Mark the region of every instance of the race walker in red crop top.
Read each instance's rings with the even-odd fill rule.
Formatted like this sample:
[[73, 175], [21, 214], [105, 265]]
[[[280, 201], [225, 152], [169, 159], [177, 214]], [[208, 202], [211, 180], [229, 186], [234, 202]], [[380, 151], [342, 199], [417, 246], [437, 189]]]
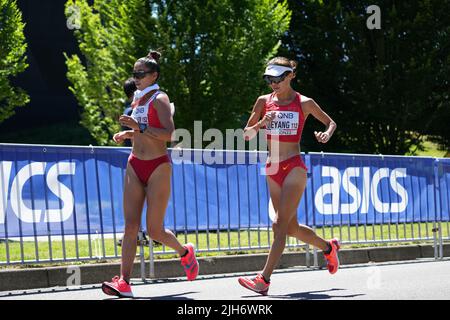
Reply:
[[[265, 113], [275, 112], [275, 119], [266, 125], [266, 136], [267, 140], [276, 140], [282, 142], [300, 143], [303, 128], [305, 120], [301, 104], [301, 96], [297, 91], [296, 96], [292, 102], [287, 105], [278, 105], [273, 99], [275, 93], [272, 93], [265, 105]], [[300, 167], [307, 171], [307, 168], [300, 154], [299, 154], [276, 164], [279, 167], [274, 170], [272, 169], [275, 164], [269, 162], [266, 165], [266, 174], [281, 187], [285, 179], [292, 169], [296, 167]]]
[[[132, 105], [132, 112], [131, 117], [138, 122], [140, 130], [142, 133], [148, 126], [156, 128], [163, 128], [154, 105], [154, 102], [160, 93], [158, 85], [154, 85], [143, 90], [138, 97], [136, 95]], [[171, 162], [170, 158], [168, 154], [149, 160], [142, 160], [138, 158], [131, 152], [128, 161], [133, 168], [136, 174], [144, 186], [146, 185], [153, 172], [162, 164]]]

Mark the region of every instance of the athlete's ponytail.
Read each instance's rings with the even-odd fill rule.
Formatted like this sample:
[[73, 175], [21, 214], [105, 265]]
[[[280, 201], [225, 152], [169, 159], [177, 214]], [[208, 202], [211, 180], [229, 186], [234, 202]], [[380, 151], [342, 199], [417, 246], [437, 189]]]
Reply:
[[298, 65], [297, 61], [294, 60], [290, 60], [289, 62], [291, 66], [293, 69], [294, 76], [296, 73], [297, 69], [297, 65]]

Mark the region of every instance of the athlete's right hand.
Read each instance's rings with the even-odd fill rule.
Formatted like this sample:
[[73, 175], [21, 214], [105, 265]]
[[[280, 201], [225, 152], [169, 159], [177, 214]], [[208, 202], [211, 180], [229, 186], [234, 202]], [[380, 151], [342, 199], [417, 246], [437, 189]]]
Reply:
[[127, 127], [132, 129], [135, 130], [139, 130], [139, 125], [137, 121], [133, 118], [130, 116], [125, 115], [121, 115], [119, 118], [119, 122], [121, 126]]
[[260, 127], [262, 127], [266, 126], [266, 125], [274, 120], [276, 116], [276, 112], [272, 111], [273, 112], [267, 113], [265, 114], [262, 120], [260, 120], [259, 125], [260, 123]]

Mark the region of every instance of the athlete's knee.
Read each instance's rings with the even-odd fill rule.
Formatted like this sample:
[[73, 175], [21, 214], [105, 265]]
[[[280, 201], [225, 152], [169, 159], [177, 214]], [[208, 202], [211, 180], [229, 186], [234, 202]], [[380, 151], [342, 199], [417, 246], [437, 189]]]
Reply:
[[130, 236], [134, 237], [138, 235], [140, 225], [139, 222], [127, 222], [126, 220], [125, 225], [124, 232], [125, 236]]
[[297, 235], [297, 230], [295, 228], [289, 227], [287, 231], [287, 236], [294, 237]]
[[299, 228], [299, 227], [298, 223], [295, 223], [291, 222], [288, 227], [287, 231], [287, 235], [293, 237], [294, 237], [298, 234]]
[[287, 235], [288, 231], [288, 221], [283, 219], [282, 219], [277, 218], [272, 224], [272, 228], [275, 237], [282, 236], [282, 237]]

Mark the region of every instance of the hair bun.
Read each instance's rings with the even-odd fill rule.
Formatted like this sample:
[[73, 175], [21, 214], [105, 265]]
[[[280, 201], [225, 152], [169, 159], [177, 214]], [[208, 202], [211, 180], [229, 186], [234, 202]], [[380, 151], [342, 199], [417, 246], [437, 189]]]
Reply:
[[297, 61], [293, 60], [290, 60], [290, 64], [294, 71], [295, 74], [298, 65]]
[[157, 62], [158, 62], [161, 56], [161, 55], [162, 54], [157, 51], [150, 51], [147, 57], [153, 59]]

